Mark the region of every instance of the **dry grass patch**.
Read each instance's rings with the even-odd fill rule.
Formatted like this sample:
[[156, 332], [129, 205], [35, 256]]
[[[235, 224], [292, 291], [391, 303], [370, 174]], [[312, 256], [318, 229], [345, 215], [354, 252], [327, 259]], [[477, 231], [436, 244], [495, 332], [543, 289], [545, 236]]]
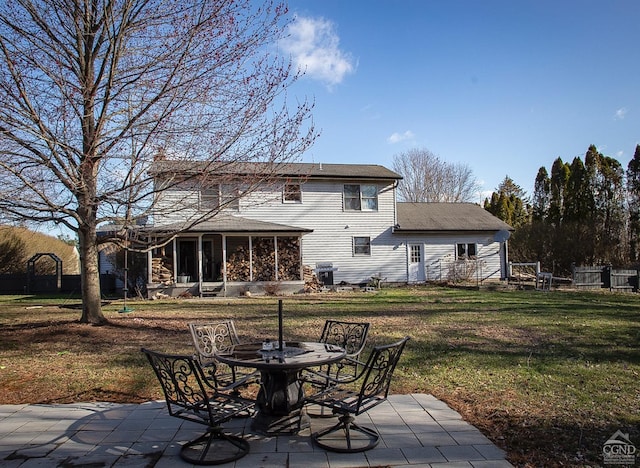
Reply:
[[[566, 292], [545, 294], [528, 291], [477, 291], [422, 287], [383, 290], [376, 294], [335, 294], [285, 297], [285, 340], [312, 340], [319, 336], [326, 318], [371, 322], [369, 346], [395, 341], [405, 335], [412, 336], [397, 371], [391, 391], [398, 393], [418, 392], [431, 393], [449, 404], [508, 452], [509, 460], [518, 466], [600, 466], [602, 444], [617, 430], [630, 433], [631, 440], [640, 446], [640, 391], [637, 384], [640, 371], [640, 302], [635, 295]], [[27, 403], [89, 401], [137, 402], [160, 398], [160, 390], [139, 347], [175, 352], [193, 353], [187, 322], [233, 318], [243, 341], [257, 341], [277, 337], [277, 300], [273, 298], [143, 301], [129, 303], [135, 312], [120, 315], [121, 302], [104, 306], [109, 325], [95, 327], [79, 324], [78, 300], [0, 296], [0, 403]]]

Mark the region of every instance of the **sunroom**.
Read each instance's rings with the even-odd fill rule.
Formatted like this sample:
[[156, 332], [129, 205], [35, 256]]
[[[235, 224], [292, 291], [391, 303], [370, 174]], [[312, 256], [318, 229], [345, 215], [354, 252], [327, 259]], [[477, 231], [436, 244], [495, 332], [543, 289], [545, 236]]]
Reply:
[[[302, 236], [312, 230], [232, 216], [201, 223], [178, 235], [167, 243], [148, 251], [148, 268], [147, 291], [149, 297], [168, 296], [232, 296], [252, 294], [269, 294], [298, 292], [304, 288], [304, 279], [302, 259]], [[167, 225], [159, 229], [149, 230], [148, 234], [159, 239], [166, 235]]]

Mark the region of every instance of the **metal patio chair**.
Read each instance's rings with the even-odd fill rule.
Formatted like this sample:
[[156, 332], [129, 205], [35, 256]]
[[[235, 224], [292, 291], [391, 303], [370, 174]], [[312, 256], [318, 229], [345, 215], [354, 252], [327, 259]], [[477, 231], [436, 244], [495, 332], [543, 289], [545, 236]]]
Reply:
[[[355, 422], [355, 417], [386, 401], [393, 373], [397, 365], [409, 337], [406, 337], [395, 343], [374, 347], [365, 365], [357, 375], [349, 379], [334, 379], [330, 376], [326, 376], [327, 380], [335, 382], [335, 384], [307, 398], [307, 403], [318, 405], [328, 408], [335, 414], [339, 415], [338, 423], [312, 434], [312, 440], [320, 447], [326, 450], [337, 452], [361, 452], [373, 448], [378, 444], [380, 436], [374, 429], [359, 425]], [[338, 432], [343, 432], [345, 437], [336, 437]]]
[[365, 347], [370, 325], [368, 322], [352, 322], [333, 320], [326, 320], [319, 342], [340, 347], [346, 350], [346, 356], [338, 362], [330, 364], [319, 369], [309, 369], [304, 371], [303, 379], [317, 389], [324, 389], [331, 385], [335, 385], [337, 381], [354, 377], [363, 364], [359, 360], [360, 355]]
[[240, 343], [233, 320], [225, 320], [220, 322], [210, 323], [188, 323], [196, 353], [196, 356], [208, 379], [212, 380], [217, 388], [222, 391], [227, 390], [235, 391], [254, 383], [259, 383], [259, 372], [240, 369], [221, 363], [215, 357], [216, 352], [228, 352], [236, 345]]
[[226, 393], [219, 392], [207, 382], [201, 366], [193, 356], [165, 354], [142, 348], [141, 350], [147, 357], [162, 387], [168, 409], [171, 416], [205, 425], [208, 429], [203, 435], [187, 443], [181, 448], [180, 455], [187, 462], [198, 465], [214, 465], [226, 463], [239, 459], [249, 452], [249, 443], [241, 437], [225, 433], [221, 424], [236, 416], [245, 414], [253, 409], [254, 402]]

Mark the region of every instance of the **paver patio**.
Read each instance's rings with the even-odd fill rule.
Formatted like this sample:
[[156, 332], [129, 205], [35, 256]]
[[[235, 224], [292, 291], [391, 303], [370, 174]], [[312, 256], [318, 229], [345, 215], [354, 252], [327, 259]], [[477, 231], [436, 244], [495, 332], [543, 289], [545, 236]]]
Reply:
[[[63, 405], [0, 405], [0, 467], [104, 466], [109, 467], [192, 467], [178, 456], [181, 444], [204, 432], [206, 427], [169, 416], [163, 400], [140, 404], [82, 403]], [[375, 448], [364, 453], [344, 454], [327, 452], [312, 445], [309, 433], [335, 421], [331, 418], [312, 418], [312, 427], [294, 436], [263, 436], [251, 433], [249, 417], [235, 419], [223, 425], [229, 432], [242, 435], [250, 441], [251, 453], [236, 462], [218, 466], [239, 468], [278, 467], [322, 468], [398, 466], [413, 467], [450, 467], [499, 468], [512, 466], [505, 458], [505, 453], [448, 406], [429, 394], [390, 395], [388, 401], [358, 417], [358, 423], [375, 427], [381, 435], [381, 443]]]

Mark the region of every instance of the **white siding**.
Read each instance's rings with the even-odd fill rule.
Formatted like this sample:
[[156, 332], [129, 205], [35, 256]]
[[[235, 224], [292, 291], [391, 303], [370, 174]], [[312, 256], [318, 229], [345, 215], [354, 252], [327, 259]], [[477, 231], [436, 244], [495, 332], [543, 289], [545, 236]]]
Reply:
[[[282, 185], [273, 185], [251, 193], [241, 199], [239, 211], [234, 213], [242, 217], [313, 230], [302, 237], [303, 264], [315, 267], [317, 263], [332, 263], [337, 270], [333, 272], [334, 284], [342, 282], [357, 283], [367, 282], [373, 275], [378, 275], [390, 282], [408, 282], [407, 245], [413, 243], [424, 245], [425, 278], [429, 281], [440, 277], [444, 262], [455, 259], [455, 248], [457, 243], [477, 243], [477, 253], [482, 265], [482, 279], [499, 279], [501, 275], [500, 243], [493, 241], [493, 233], [424, 235], [405, 235], [393, 234], [393, 227], [396, 223], [394, 186], [392, 182], [380, 182], [376, 184], [378, 188], [378, 211], [343, 211], [343, 185], [348, 184], [372, 184], [362, 180], [333, 180], [311, 179], [302, 182], [302, 203], [282, 202]], [[184, 186], [182, 190], [165, 193], [160, 201], [159, 207], [170, 207], [169, 213], [153, 220], [156, 225], [182, 221], [195, 214], [198, 203], [198, 191]], [[353, 255], [353, 237], [369, 237], [371, 242], [371, 256]]]
[[479, 280], [493, 279], [501, 279], [501, 265], [500, 252], [501, 244], [493, 240], [493, 235], [488, 233], [473, 234], [428, 235], [416, 236], [403, 236], [404, 243], [422, 243], [424, 247], [426, 277], [427, 281], [446, 279], [449, 265], [456, 257], [456, 244], [461, 243], [469, 244], [473, 243], [477, 245], [477, 258], [479, 262]]
[[[302, 203], [283, 203], [281, 192], [257, 192], [243, 201], [240, 216], [310, 229], [314, 231], [303, 236], [303, 263], [314, 267], [318, 263], [331, 262], [336, 270], [334, 274], [334, 283], [344, 282], [357, 283], [368, 281], [371, 276], [379, 274], [391, 281], [405, 281], [404, 266], [404, 252], [399, 246], [399, 241], [392, 234], [391, 229], [395, 222], [394, 190], [391, 184], [378, 183], [378, 211], [343, 211], [343, 184], [357, 184], [362, 181], [332, 181], [310, 180], [302, 184]], [[369, 237], [371, 241], [371, 256], [353, 256], [352, 241], [353, 237]]]
[[185, 186], [181, 188], [177, 187], [174, 189], [161, 192], [158, 197], [154, 211], [153, 219], [154, 225], [158, 226], [184, 222], [196, 215], [199, 201], [199, 191], [189, 186]]

